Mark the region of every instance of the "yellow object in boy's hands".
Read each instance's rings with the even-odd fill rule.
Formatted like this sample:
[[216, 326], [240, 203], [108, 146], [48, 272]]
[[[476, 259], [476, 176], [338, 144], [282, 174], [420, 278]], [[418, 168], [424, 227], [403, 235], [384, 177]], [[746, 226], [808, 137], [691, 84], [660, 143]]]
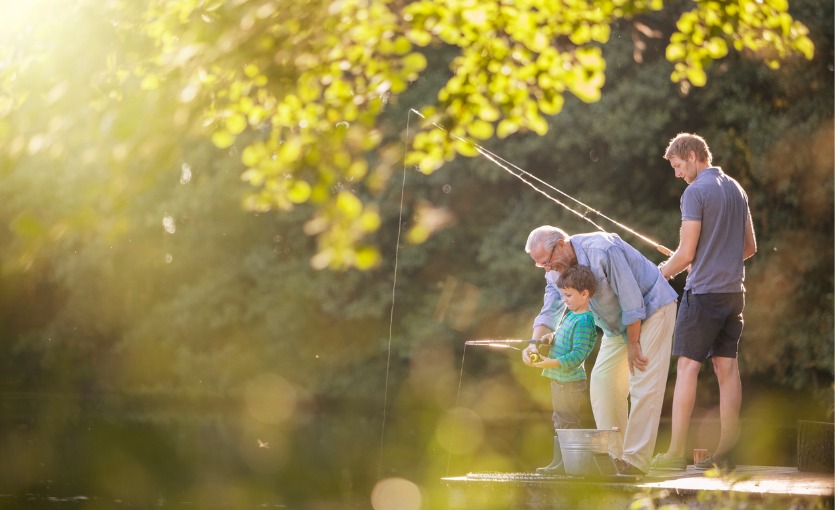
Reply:
[[529, 359], [531, 363], [537, 363], [541, 361], [542, 361], [542, 356], [538, 353], [534, 352], [529, 355]]

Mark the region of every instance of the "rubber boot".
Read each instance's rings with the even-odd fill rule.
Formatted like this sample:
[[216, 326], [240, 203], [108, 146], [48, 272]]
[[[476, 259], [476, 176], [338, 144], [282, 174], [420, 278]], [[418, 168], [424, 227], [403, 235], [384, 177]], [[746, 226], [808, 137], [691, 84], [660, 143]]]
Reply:
[[548, 466], [536, 468], [536, 473], [546, 475], [560, 475], [565, 473], [562, 458], [558, 437], [554, 435], [554, 447], [553, 458], [551, 462]]

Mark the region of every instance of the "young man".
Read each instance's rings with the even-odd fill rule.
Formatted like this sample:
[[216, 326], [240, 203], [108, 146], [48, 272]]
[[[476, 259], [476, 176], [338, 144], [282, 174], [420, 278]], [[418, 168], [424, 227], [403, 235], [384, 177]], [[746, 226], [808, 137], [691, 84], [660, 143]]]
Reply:
[[[656, 440], [670, 362], [670, 355], [675, 318], [677, 294], [661, 274], [657, 266], [616, 235], [599, 232], [569, 236], [561, 229], [551, 226], [541, 226], [531, 232], [525, 248], [537, 266], [545, 269], [546, 287], [543, 307], [535, 320], [532, 338], [539, 339], [554, 330], [564, 304], [556, 285], [558, 274], [577, 264], [589, 266], [596, 279], [595, 293], [589, 305], [596, 324], [604, 333], [590, 380], [590, 398], [597, 429], [619, 428], [620, 433], [612, 434], [609, 449], [620, 474], [643, 475], [649, 468]], [[528, 347], [522, 354], [526, 357], [534, 347]]]
[[589, 302], [594, 293], [596, 280], [589, 267], [577, 265], [569, 268], [561, 274], [557, 282], [557, 286], [568, 311], [560, 322], [557, 331], [545, 336], [551, 346], [547, 357], [538, 362], [533, 362], [528, 358], [522, 358], [527, 365], [542, 369], [542, 375], [550, 380], [553, 410], [552, 418], [555, 430], [553, 458], [550, 465], [535, 469], [538, 474], [563, 474], [564, 470], [557, 429], [581, 429], [581, 412], [583, 403], [588, 401], [587, 378], [584, 363], [591, 352], [597, 339], [597, 334], [593, 316], [589, 309]]
[[664, 155], [675, 171], [676, 177], [683, 179], [688, 185], [681, 198], [682, 221], [679, 246], [669, 259], [658, 267], [667, 280], [690, 267], [677, 318], [673, 354], [678, 356], [676, 381], [672, 409], [672, 425], [670, 446], [666, 453], [654, 457], [651, 468], [659, 470], [686, 470], [685, 450], [690, 419], [695, 401], [698, 374], [704, 361], [710, 357], [719, 383], [720, 419], [720, 439], [715, 451], [694, 467], [704, 470], [712, 466], [733, 467], [732, 449], [737, 440], [741, 392], [737, 353], [743, 327], [744, 287], [744, 261], [756, 252], [756, 241], [746, 195], [739, 183], [712, 164], [712, 156], [704, 139], [695, 134], [681, 133], [671, 140]]

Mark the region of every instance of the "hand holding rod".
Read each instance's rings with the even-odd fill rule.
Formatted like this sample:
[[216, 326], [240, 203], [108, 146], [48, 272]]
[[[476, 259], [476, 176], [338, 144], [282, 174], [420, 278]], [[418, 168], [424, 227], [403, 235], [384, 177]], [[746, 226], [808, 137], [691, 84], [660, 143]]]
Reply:
[[673, 252], [673, 251], [666, 247], [660, 244], [656, 244], [656, 249], [663, 254], [668, 256], [672, 256]]

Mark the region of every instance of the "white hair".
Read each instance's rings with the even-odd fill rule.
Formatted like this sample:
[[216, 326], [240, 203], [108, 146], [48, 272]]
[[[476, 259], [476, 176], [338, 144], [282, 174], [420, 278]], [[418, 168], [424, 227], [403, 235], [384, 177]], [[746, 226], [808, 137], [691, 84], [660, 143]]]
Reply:
[[530, 232], [525, 247], [526, 253], [530, 254], [533, 248], [540, 245], [546, 250], [550, 250], [561, 240], [569, 237], [567, 233], [561, 229], [550, 225], [544, 225], [537, 228]]

